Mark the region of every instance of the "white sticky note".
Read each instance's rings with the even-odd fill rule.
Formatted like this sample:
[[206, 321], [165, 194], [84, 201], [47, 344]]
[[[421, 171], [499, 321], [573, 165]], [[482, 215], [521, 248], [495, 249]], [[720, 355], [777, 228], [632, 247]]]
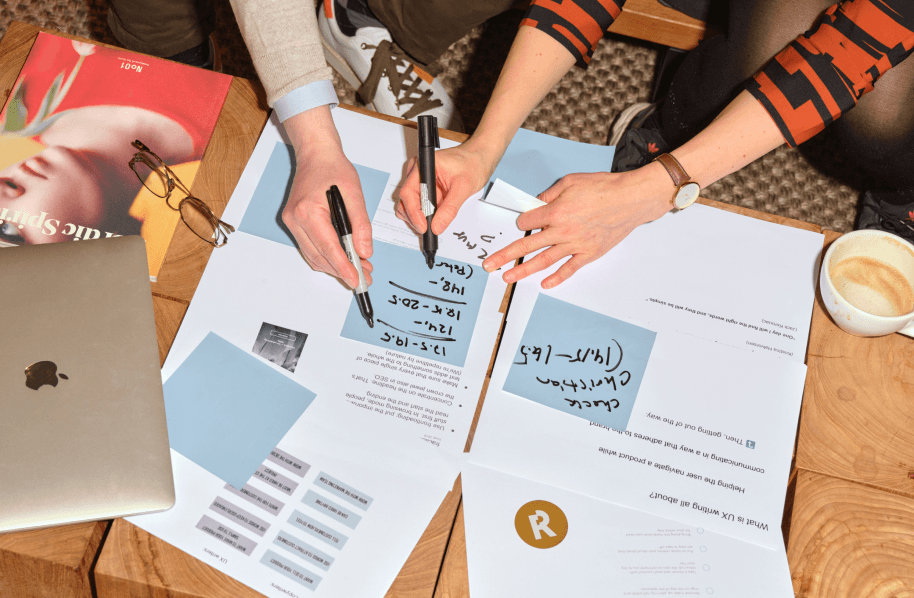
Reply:
[[516, 212], [521, 213], [540, 207], [547, 205], [546, 203], [505, 182], [500, 179], [496, 179], [488, 193], [481, 201], [493, 205]]

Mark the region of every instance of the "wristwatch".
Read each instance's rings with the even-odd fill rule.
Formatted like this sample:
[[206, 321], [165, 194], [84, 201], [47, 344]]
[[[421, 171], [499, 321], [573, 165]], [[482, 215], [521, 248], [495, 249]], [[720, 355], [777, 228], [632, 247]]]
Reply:
[[694, 203], [699, 196], [700, 188], [699, 184], [692, 180], [675, 157], [668, 153], [663, 153], [654, 160], [661, 163], [664, 167], [670, 176], [676, 188], [671, 199], [672, 206], [679, 210], [684, 209]]

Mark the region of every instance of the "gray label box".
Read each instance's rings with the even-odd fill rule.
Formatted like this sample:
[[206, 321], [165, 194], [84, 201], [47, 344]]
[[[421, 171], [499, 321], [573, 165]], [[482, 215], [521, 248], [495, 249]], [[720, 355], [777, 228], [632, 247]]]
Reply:
[[274, 447], [267, 459], [272, 462], [302, 478], [303, 478], [310, 468], [310, 465], [301, 460], [294, 457]]
[[214, 500], [209, 509], [221, 514], [226, 517], [236, 520], [245, 526], [246, 529], [262, 537], [269, 527], [269, 524], [221, 497], [217, 496]]
[[227, 526], [216, 521], [208, 516], [204, 515], [195, 527], [241, 552], [246, 555], [250, 555], [257, 545], [254, 541], [241, 535]]
[[296, 510], [293, 512], [288, 521], [305, 532], [339, 549], [343, 548], [348, 540], [348, 537], [336, 531], [324, 524]]
[[227, 483], [224, 488], [233, 494], [257, 506], [276, 516], [285, 505], [281, 502], [258, 490], [246, 483], [240, 490], [235, 488]]
[[315, 480], [315, 485], [323, 488], [333, 495], [338, 497], [363, 510], [367, 510], [373, 501], [373, 499], [364, 493], [357, 490], [322, 471], [321, 471]]
[[299, 483], [294, 481], [271, 468], [261, 464], [261, 467], [255, 472], [253, 477], [261, 480], [282, 492], [290, 496], [297, 488]]
[[280, 531], [274, 540], [275, 545], [279, 546], [297, 556], [304, 559], [309, 563], [327, 572], [335, 559], [285, 531]]
[[272, 570], [277, 572], [307, 588], [313, 591], [317, 588], [322, 578], [302, 567], [289, 558], [279, 555], [271, 550], [267, 550], [260, 562]]
[[302, 503], [305, 504], [353, 529], [357, 526], [362, 517], [312, 490], [308, 490], [302, 500]]

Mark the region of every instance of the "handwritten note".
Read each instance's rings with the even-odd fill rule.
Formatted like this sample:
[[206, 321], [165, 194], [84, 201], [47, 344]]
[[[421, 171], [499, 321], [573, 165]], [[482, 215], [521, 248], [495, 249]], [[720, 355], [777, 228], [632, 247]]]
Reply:
[[537, 299], [505, 383], [504, 390], [538, 403], [616, 430], [625, 430], [631, 414], [656, 336], [655, 332], [540, 294]]
[[460, 367], [464, 365], [488, 276], [481, 266], [439, 257], [433, 269], [427, 269], [423, 255], [418, 251], [389, 244], [375, 240], [372, 261], [373, 267], [373, 283], [369, 290], [375, 316], [375, 328], [369, 328], [359, 311], [356, 302], [352, 301], [340, 335], [346, 338]]
[[[238, 230], [293, 247], [296, 246], [294, 238], [282, 221], [282, 212], [288, 198], [294, 176], [294, 158], [293, 147], [277, 141], [251, 199]], [[391, 174], [358, 164], [354, 164], [359, 177], [369, 219], [373, 218]]]
[[170, 447], [236, 488], [241, 488], [257, 470], [270, 453], [316, 397], [314, 393], [213, 333], [209, 333], [163, 385]]

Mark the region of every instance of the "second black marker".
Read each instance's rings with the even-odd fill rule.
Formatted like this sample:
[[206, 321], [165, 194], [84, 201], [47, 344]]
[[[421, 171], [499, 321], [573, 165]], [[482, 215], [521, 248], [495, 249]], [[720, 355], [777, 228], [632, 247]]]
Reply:
[[343, 198], [337, 186], [333, 185], [327, 192], [327, 196], [330, 210], [331, 222], [338, 235], [342, 247], [349, 261], [355, 268], [358, 275], [358, 285], [352, 290], [361, 314], [369, 326], [373, 328], [374, 324], [372, 307], [368, 293], [368, 286], [361, 265], [361, 260], [355, 249], [352, 236], [351, 225]]
[[426, 218], [427, 230], [422, 236], [421, 248], [429, 269], [433, 268], [438, 245], [437, 235], [432, 232], [432, 221], [437, 208], [435, 161], [435, 148], [440, 147], [436, 117], [427, 115], [418, 117], [418, 130], [419, 136], [418, 159], [421, 209]]

